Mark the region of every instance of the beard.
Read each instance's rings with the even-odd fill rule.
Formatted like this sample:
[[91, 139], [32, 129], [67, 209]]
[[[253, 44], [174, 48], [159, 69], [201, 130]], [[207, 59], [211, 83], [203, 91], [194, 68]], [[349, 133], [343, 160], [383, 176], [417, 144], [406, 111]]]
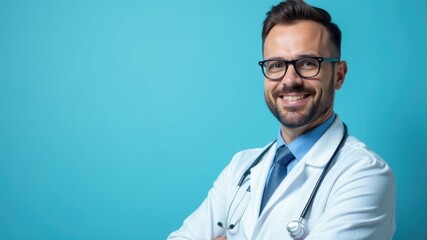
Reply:
[[296, 128], [301, 127], [307, 125], [311, 123], [317, 119], [321, 119], [332, 107], [334, 98], [334, 82], [332, 77], [329, 85], [327, 89], [321, 89], [318, 93], [318, 98], [316, 101], [315, 99], [303, 107], [291, 107], [281, 108], [277, 103], [277, 98], [284, 93], [310, 93], [310, 98], [317, 92], [312, 88], [305, 88], [302, 86], [293, 86], [289, 87], [285, 86], [282, 88], [272, 92], [271, 97], [268, 96], [267, 92], [265, 92], [265, 98], [267, 105], [272, 113], [281, 124], [286, 127], [291, 128]]

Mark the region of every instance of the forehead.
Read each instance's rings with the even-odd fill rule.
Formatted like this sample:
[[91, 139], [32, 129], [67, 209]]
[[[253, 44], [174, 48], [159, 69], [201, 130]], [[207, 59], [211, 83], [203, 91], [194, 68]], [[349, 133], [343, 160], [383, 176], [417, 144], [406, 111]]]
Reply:
[[289, 59], [293, 59], [299, 56], [312, 55], [327, 57], [332, 56], [331, 54], [332, 44], [328, 32], [324, 26], [319, 23], [312, 21], [303, 20], [288, 24], [279, 24], [273, 27], [267, 36], [264, 43], [264, 59], [277, 57]]

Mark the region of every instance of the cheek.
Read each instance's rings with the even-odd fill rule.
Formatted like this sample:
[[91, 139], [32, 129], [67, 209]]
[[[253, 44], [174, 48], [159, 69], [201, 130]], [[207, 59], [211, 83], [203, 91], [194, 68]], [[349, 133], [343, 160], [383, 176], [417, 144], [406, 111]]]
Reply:
[[326, 94], [327, 96], [329, 91], [330, 86], [330, 82], [329, 82], [326, 84], [322, 82], [318, 81], [315, 83], [313, 83], [307, 86], [307, 88], [311, 88], [311, 89], [313, 93], [313, 100], [317, 102], [320, 101], [325, 98]]
[[311, 81], [307, 81], [307, 87], [309, 87], [313, 89], [315, 91], [316, 97], [317, 98], [323, 97], [323, 95], [327, 94], [337, 86], [337, 82], [336, 81], [334, 82], [331, 75], [325, 74], [316, 79]]
[[264, 80], [264, 91], [267, 93], [272, 93], [277, 86], [278, 83], [270, 81], [271, 80]]

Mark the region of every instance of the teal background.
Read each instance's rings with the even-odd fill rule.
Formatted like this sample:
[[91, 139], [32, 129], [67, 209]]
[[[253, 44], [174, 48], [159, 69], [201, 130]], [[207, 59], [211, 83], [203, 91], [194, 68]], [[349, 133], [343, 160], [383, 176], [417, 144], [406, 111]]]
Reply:
[[[278, 125], [264, 104], [262, 76], [256, 61], [261, 60], [260, 28], [266, 12], [276, 1], [219, 0], [155, 1], [47, 1], [0, 0], [0, 239], [165, 239], [202, 201], [215, 178], [237, 150], [261, 146], [276, 136]], [[351, 133], [364, 141], [391, 164], [397, 179], [397, 228], [395, 239], [427, 239], [424, 216], [427, 212], [426, 141], [427, 121], [426, 104], [427, 2], [421, 0], [406, 2], [394, 0], [327, 1], [313, 0], [307, 2], [328, 9], [343, 31], [343, 59], [348, 60], [349, 70], [344, 87], [337, 94], [335, 110], [348, 125]]]

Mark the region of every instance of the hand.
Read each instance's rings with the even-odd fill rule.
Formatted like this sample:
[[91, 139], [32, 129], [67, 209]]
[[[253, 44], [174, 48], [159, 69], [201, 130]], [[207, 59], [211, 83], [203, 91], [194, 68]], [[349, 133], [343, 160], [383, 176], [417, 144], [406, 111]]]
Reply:
[[218, 237], [213, 240], [227, 240], [227, 238], [225, 237]]

